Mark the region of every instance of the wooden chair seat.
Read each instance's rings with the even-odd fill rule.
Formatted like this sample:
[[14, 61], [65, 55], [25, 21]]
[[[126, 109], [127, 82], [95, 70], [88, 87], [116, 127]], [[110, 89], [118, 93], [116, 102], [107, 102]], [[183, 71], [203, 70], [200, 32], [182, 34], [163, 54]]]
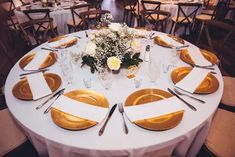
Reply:
[[0, 138], [0, 146], [1, 144], [0, 151], [0, 156], [2, 156], [6, 154], [14, 149], [18, 146], [24, 143], [27, 139], [23, 132], [21, 131], [15, 122], [10, 114], [9, 110], [7, 109], [5, 109], [0, 111], [0, 131], [1, 129]]
[[211, 15], [201, 14], [196, 16], [196, 20], [203, 21], [208, 20], [212, 20], [213, 18], [213, 16]]
[[149, 21], [150, 20], [153, 18], [155, 20], [161, 20], [159, 21], [164, 20], [168, 17], [164, 15], [160, 15], [154, 14], [150, 17], [147, 17]]
[[234, 157], [235, 153], [235, 128], [235, 113], [227, 111], [222, 109], [218, 109], [216, 112], [212, 122], [212, 124], [205, 142], [206, 147], [214, 154], [217, 156], [224, 157]]
[[[223, 95], [221, 101], [222, 103], [226, 105], [233, 106], [235, 107], [235, 78], [229, 77], [224, 76], [223, 78], [224, 82], [224, 88]], [[235, 130], [234, 131], [235, 133]]]
[[[191, 23], [193, 21], [192, 18], [188, 18], [188, 20], [185, 20], [184, 19], [186, 18], [184, 17], [178, 17], [178, 21], [177, 19], [177, 17], [175, 16], [173, 17], [172, 16], [172, 20], [176, 23], [180, 22], [179, 21], [182, 21], [183, 24], [184, 23], [187, 24], [185, 23]], [[183, 22], [182, 20], [184, 20], [184, 21]], [[189, 21], [190, 21], [191, 22], [189, 22]]]
[[[67, 21], [67, 25], [74, 27], [78, 25], [82, 20], [83, 19], [75, 19], [74, 21], [72, 20]], [[75, 20], [75, 24], [74, 22]]]

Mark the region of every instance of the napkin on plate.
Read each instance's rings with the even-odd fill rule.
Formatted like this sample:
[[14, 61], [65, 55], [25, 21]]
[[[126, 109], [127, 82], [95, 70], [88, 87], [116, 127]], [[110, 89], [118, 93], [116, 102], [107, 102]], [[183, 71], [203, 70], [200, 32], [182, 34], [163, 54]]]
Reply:
[[57, 48], [61, 46], [60, 45], [64, 44], [68, 44], [70, 42], [77, 39], [76, 38], [76, 37], [71, 36], [67, 36], [67, 37], [60, 39], [60, 40], [48, 43], [48, 46], [53, 48]]
[[191, 72], [180, 81], [179, 82], [175, 84], [175, 86], [180, 88], [191, 93], [195, 93], [194, 92], [204, 79], [208, 74], [210, 71], [207, 69], [198, 68], [194, 67]]
[[99, 123], [103, 121], [108, 112], [108, 108], [101, 107], [95, 106], [81, 102], [77, 101], [65, 96], [62, 95], [54, 102], [53, 107], [66, 113], [86, 119], [98, 122]]
[[195, 64], [196, 65], [204, 66], [208, 66], [212, 65], [202, 54], [199, 48], [195, 47], [189, 47], [188, 49], [188, 53]]
[[51, 52], [45, 51], [41, 52], [39, 52], [35, 53], [34, 57], [33, 58], [24, 68], [24, 70], [37, 70], [41, 67], [40, 66], [45, 60], [50, 53]]
[[134, 121], [146, 119], [156, 117], [162, 116], [168, 114], [179, 111], [184, 110], [183, 106], [180, 104], [182, 104], [175, 96], [172, 97], [158, 101], [153, 102], [139, 105], [133, 106], [128, 106], [124, 107], [124, 110], [130, 121], [134, 122]]
[[52, 92], [47, 83], [44, 77], [42, 72], [38, 73], [36, 73], [25, 76], [27, 77], [28, 84], [29, 82], [30, 89], [32, 93], [33, 97], [33, 100], [36, 100], [43, 97], [48, 95], [52, 93]]
[[162, 40], [171, 45], [175, 47], [182, 46], [182, 44], [167, 36], [167, 34], [160, 34], [162, 35], [158, 35]]

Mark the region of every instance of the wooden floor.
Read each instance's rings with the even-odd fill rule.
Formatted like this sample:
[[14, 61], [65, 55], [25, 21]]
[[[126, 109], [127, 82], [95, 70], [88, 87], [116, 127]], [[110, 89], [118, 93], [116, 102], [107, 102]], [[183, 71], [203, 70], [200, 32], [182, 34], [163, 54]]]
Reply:
[[[3, 85], [7, 75], [11, 68], [20, 58], [24, 54], [28, 52], [30, 50], [25, 49], [24, 43], [22, 41], [18, 34], [12, 33], [13, 34], [8, 33], [6, 38], [10, 40], [5, 42], [8, 44], [7, 50], [8, 54], [10, 58], [11, 62], [7, 60], [7, 57], [1, 53], [0, 56], [0, 80], [1, 86]], [[221, 61], [222, 65], [221, 70], [223, 75], [227, 75], [235, 77], [235, 35], [233, 35], [228, 41], [225, 45], [224, 48], [223, 52], [221, 53], [219, 57]], [[110, 10], [114, 18], [114, 22], [122, 22], [123, 12], [122, 6], [120, 2], [122, 1], [120, 0], [103, 0], [102, 7], [102, 9]], [[195, 33], [188, 36], [184, 36], [183, 38], [189, 41], [194, 44], [195, 44], [197, 33]], [[198, 46], [204, 48], [208, 48], [208, 45], [204, 39], [203, 38]], [[219, 29], [216, 33], [217, 34], [221, 34]]]

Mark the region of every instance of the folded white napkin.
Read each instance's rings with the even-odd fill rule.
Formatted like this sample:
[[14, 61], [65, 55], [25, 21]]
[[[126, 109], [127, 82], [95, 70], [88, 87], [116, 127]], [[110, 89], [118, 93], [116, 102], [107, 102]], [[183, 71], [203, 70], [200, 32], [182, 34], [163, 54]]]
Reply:
[[101, 107], [95, 106], [77, 101], [65, 96], [62, 95], [54, 102], [53, 107], [66, 113], [86, 119], [98, 122], [99, 123], [103, 121], [106, 116], [108, 112], [108, 108]]
[[212, 65], [202, 54], [200, 51], [200, 49], [195, 47], [189, 47], [188, 50], [188, 52], [191, 58], [196, 65], [204, 66], [208, 66]]
[[43, 97], [48, 95], [52, 93], [52, 92], [47, 83], [44, 77], [42, 72], [38, 73], [36, 73], [25, 76], [27, 77], [27, 80], [29, 84], [30, 88], [31, 91], [33, 96], [33, 100], [35, 100]]
[[162, 40], [169, 44], [173, 45], [175, 47], [182, 46], [182, 44], [178, 42], [167, 36], [167, 34], [160, 34], [162, 35], [158, 35]]
[[70, 42], [76, 39], [77, 38], [72, 36], [68, 36], [66, 37], [61, 39], [57, 41], [48, 43], [48, 46], [54, 48], [56, 48], [63, 44], [69, 43]]
[[174, 96], [167, 99], [165, 99], [158, 101], [153, 102], [140, 105], [132, 106], [128, 106], [124, 107], [124, 110], [130, 121], [134, 121], [146, 119], [156, 117], [162, 116], [168, 114], [179, 111], [184, 110], [184, 107], [180, 104], [183, 104]]
[[191, 72], [180, 81], [174, 85], [182, 89], [191, 93], [195, 93], [194, 92], [196, 89], [201, 83], [208, 74], [210, 71], [206, 69], [198, 68], [194, 67]]
[[24, 67], [24, 70], [37, 70], [39, 69], [41, 64], [45, 61], [46, 57], [48, 56], [50, 52], [46, 51], [42, 51], [44, 52], [39, 52], [35, 53], [35, 55], [31, 61]]

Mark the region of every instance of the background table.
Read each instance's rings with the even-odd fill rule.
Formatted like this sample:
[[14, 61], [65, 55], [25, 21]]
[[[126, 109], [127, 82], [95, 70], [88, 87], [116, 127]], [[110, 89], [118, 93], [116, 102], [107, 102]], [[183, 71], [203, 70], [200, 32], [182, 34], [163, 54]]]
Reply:
[[[35, 108], [38, 104], [42, 103], [45, 99], [34, 101], [23, 101], [16, 98], [12, 95], [12, 88], [19, 80], [19, 74], [23, 73], [18, 63], [11, 69], [7, 78], [5, 86], [5, 91], [6, 101], [10, 111], [18, 122], [24, 129], [26, 133], [41, 156], [59, 157], [96, 156], [108, 157], [109, 156], [131, 156], [135, 157], [148, 156], [161, 156], [170, 155], [173, 151], [176, 156], [185, 156], [192, 157], [196, 155], [204, 141], [205, 137], [210, 126], [211, 119], [220, 101], [223, 90], [223, 83], [221, 73], [216, 65], [216, 76], [220, 84], [219, 89], [214, 93], [206, 95], [197, 95], [197, 97], [206, 101], [206, 103], [202, 104], [185, 97], [185, 99], [196, 107], [198, 111], [194, 112], [185, 105], [185, 110], [183, 118], [179, 125], [172, 129], [164, 131], [151, 131], [143, 129], [127, 121], [129, 132], [127, 135], [123, 132], [123, 126], [121, 114], [116, 109], [109, 122], [103, 135], [98, 137], [98, 131], [104, 123], [102, 123], [88, 129], [79, 131], [69, 131], [56, 126], [51, 119], [50, 113], [45, 115], [43, 113], [45, 109], [37, 110]], [[98, 79], [97, 74], [91, 74], [88, 67], [80, 68], [80, 64], [74, 67], [74, 81], [73, 85], [66, 88], [66, 92], [72, 89], [81, 89], [85, 88], [82, 80], [85, 77], [92, 77], [92, 85], [91, 89], [104, 94], [107, 98], [111, 108], [115, 103], [124, 102], [128, 95], [137, 90], [145, 88], [159, 88], [165, 90], [169, 87], [174, 87], [170, 77], [170, 71], [166, 73], [162, 72], [159, 80], [155, 83], [151, 83], [148, 78], [146, 71], [146, 62], [141, 64], [140, 72], [144, 82], [140, 88], [136, 89], [132, 80], [127, 79], [125, 75], [125, 70], [121, 70], [120, 74], [115, 77], [111, 89], [105, 90]], [[161, 47], [157, 45], [153, 45], [151, 52], [153, 58], [159, 58], [163, 61], [169, 59], [173, 52], [172, 49]], [[74, 46], [67, 50], [72, 52], [75, 48], [79, 52], [83, 51], [87, 42], [84, 32], [80, 32], [70, 35], [78, 35], [83, 38]], [[58, 63], [50, 67], [50, 72], [61, 75]], [[39, 47], [46, 47], [46, 43], [32, 50], [31, 52], [38, 52], [42, 51]], [[189, 66], [179, 60], [178, 66]], [[145, 55], [142, 52], [141, 56]], [[161, 34], [157, 32], [155, 34]]]

